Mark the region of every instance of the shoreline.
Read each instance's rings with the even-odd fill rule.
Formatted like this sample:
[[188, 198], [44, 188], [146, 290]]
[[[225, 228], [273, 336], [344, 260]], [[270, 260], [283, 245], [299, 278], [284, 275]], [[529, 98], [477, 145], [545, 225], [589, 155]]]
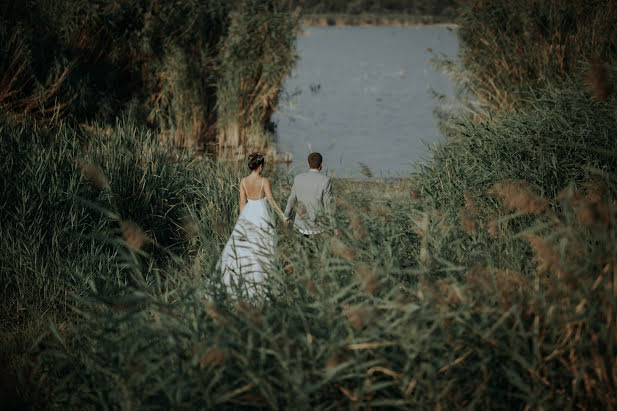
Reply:
[[349, 14], [327, 13], [321, 14], [307, 14], [300, 17], [300, 26], [379, 26], [402, 27], [428, 26], [439, 27], [447, 27], [454, 28], [458, 27], [451, 17], [423, 15], [393, 14], [361, 14], [355, 15]]

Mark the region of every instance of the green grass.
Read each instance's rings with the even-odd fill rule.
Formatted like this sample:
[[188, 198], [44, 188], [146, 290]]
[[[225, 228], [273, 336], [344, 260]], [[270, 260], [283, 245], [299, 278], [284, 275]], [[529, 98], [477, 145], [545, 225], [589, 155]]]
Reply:
[[[434, 209], [440, 212], [429, 216], [434, 231], [428, 239], [432, 253], [464, 265], [487, 264], [529, 273], [532, 265], [521, 251], [530, 250], [522, 236], [511, 234], [521, 232], [538, 220], [522, 212], [514, 218], [505, 217], [511, 211], [501, 206], [500, 196], [491, 191], [495, 184], [506, 180], [525, 181], [533, 193], [560, 211], [560, 193], [572, 185], [575, 191], [585, 191], [585, 185], [602, 182], [606, 195], [610, 198], [615, 195], [614, 177], [617, 173], [617, 162], [613, 132], [617, 127], [614, 100], [600, 102], [592, 100], [583, 81], [572, 80], [567, 88], [548, 87], [527, 96], [523, 102], [524, 108], [497, 115], [490, 120], [476, 124], [469, 119], [461, 119], [458, 124], [452, 123], [446, 131], [447, 143], [434, 150], [433, 159], [429, 164], [421, 167], [418, 188], [419, 194], [424, 200], [424, 212], [430, 214]], [[462, 214], [472, 215], [481, 228], [472, 236], [463, 236], [460, 227]]]

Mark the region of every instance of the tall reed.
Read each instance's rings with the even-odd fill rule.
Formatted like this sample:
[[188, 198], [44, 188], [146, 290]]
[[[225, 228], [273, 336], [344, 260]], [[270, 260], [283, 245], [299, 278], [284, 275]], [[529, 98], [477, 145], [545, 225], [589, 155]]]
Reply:
[[270, 119], [278, 100], [279, 92], [286, 77], [292, 70], [297, 59], [295, 48], [295, 38], [299, 23], [298, 14], [289, 10], [289, 1], [279, 0], [246, 0], [238, 3], [228, 35], [223, 44], [220, 63], [221, 77], [217, 84], [218, 94], [219, 144], [223, 150], [246, 146], [257, 148], [265, 147], [269, 141], [266, 132], [271, 126]]

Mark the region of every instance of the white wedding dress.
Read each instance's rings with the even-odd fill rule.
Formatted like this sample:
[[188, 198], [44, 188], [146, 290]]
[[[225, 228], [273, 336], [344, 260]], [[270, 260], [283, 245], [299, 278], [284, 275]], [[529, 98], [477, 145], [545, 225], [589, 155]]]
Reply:
[[[269, 210], [266, 197], [255, 200], [249, 198], [246, 188], [243, 181], [243, 188], [246, 193], [247, 201], [240, 214], [234, 229], [223, 250], [219, 264], [220, 269], [223, 275], [223, 280], [229, 293], [233, 295], [246, 295], [253, 296], [259, 293], [266, 277], [266, 272], [271, 263], [275, 250], [275, 236], [274, 223]], [[263, 180], [258, 197], [260, 197], [263, 189]]]

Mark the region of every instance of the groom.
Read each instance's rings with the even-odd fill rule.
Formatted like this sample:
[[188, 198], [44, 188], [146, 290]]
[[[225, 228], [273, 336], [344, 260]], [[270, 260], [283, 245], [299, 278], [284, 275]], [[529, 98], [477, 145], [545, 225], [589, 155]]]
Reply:
[[306, 237], [322, 233], [328, 225], [337, 234], [336, 224], [333, 211], [333, 201], [332, 184], [330, 178], [320, 173], [323, 166], [323, 159], [320, 153], [313, 152], [308, 157], [308, 163], [309, 171], [296, 176], [294, 182], [287, 204], [284, 214], [287, 223], [290, 221], [292, 209], [296, 211], [295, 222], [295, 227]]

